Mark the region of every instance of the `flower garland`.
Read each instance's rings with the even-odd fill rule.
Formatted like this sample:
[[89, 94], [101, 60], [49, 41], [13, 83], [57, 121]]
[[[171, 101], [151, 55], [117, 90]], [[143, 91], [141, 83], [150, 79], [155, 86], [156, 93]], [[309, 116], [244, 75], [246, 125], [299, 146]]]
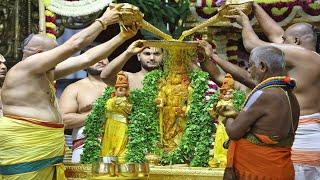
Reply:
[[158, 94], [158, 85], [159, 81], [163, 76], [163, 72], [159, 70], [155, 70], [148, 73], [145, 77], [143, 81], [143, 89], [139, 90], [131, 91], [130, 94], [129, 99], [132, 104], [133, 111], [129, 117], [128, 134], [128, 151], [126, 155], [126, 161], [128, 162], [141, 163], [145, 161], [145, 153], [153, 153], [157, 150], [156, 146], [159, 140], [158, 126], [157, 115], [157, 109], [156, 105], [155, 100]]
[[101, 144], [99, 138], [102, 135], [103, 131], [103, 126], [105, 122], [105, 104], [107, 100], [111, 97], [112, 92], [114, 92], [114, 88], [110, 87], [107, 87], [104, 92], [102, 96], [97, 99], [93, 105], [92, 111], [90, 112], [85, 121], [84, 126], [84, 131], [83, 133], [85, 137], [85, 140], [83, 152], [81, 155], [81, 163], [89, 164], [90, 163], [96, 162], [98, 161], [100, 156]]
[[256, 91], [269, 88], [276, 87], [287, 89], [294, 89], [296, 85], [296, 83], [295, 79], [291, 78], [287, 76], [277, 76], [275, 77], [271, 77], [263, 81], [256, 86], [250, 93], [247, 97], [246, 102], [248, 101], [252, 94], [253, 95]]
[[64, 16], [74, 17], [87, 15], [98, 12], [99, 11], [103, 9], [110, 4], [113, 0], [81, 0], [77, 1], [57, 0], [43, 0], [44, 3], [47, 9], [56, 13], [57, 14]]
[[[259, 3], [266, 12], [275, 20], [282, 23], [281, 26], [287, 25], [296, 15], [301, 16], [307, 19], [309, 19], [313, 22], [319, 21], [320, 9], [320, 1], [302, 0], [255, 0], [255, 2]], [[213, 16], [218, 12], [213, 10], [222, 5], [223, 4], [218, 4], [214, 1], [204, 0], [196, 0], [195, 12], [198, 16], [199, 20], [203, 20], [208, 19]], [[314, 17], [308, 17], [312, 15]]]
[[46, 26], [46, 33], [49, 38], [56, 39], [57, 31], [56, 21], [56, 17], [54, 13], [48, 10], [45, 10], [45, 14]]

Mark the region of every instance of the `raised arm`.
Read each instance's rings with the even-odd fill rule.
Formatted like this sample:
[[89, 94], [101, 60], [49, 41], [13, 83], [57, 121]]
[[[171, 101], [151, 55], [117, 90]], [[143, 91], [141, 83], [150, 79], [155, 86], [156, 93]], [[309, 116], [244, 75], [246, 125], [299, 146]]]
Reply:
[[[202, 41], [198, 41], [199, 45], [198, 50], [198, 57], [200, 64], [201, 69], [209, 73], [209, 74], [211, 78], [216, 84], [221, 85], [222, 81], [223, 81], [224, 75], [219, 69], [217, 66], [211, 59], [213, 51], [214, 51], [212, 47], [207, 41], [201, 40]], [[203, 51], [204, 49], [204, 53]]]
[[[67, 41], [62, 45], [54, 48], [54, 45], [50, 47], [42, 49], [35, 47], [25, 47], [29, 50], [36, 52], [35, 54], [31, 56], [26, 58], [26, 60], [20, 62], [15, 68], [17, 69], [19, 68], [24, 71], [28, 71], [30, 73], [36, 74], [40, 74], [48, 71], [54, 68], [58, 64], [68, 58], [75, 53], [90, 44], [108, 25], [113, 24], [119, 21], [119, 12], [118, 10], [121, 6], [113, 9], [108, 8], [106, 12], [98, 19], [92, 24], [88, 27], [78, 33], [74, 35]], [[41, 44], [51, 43], [47, 40]], [[33, 37], [30, 41], [34, 41]]]
[[58, 79], [62, 77], [77, 71], [85, 68], [92, 65], [101, 60], [106, 58], [117, 48], [123, 43], [127, 40], [134, 36], [137, 32], [138, 28], [135, 24], [131, 27], [127, 27], [127, 31], [122, 28], [121, 27], [121, 32], [116, 36], [110, 40], [100, 45], [93, 48], [78, 56], [74, 57], [72, 57], [63, 62], [58, 64], [55, 70], [55, 79]]
[[271, 42], [276, 43], [281, 43], [283, 42], [283, 38], [284, 30], [265, 12], [255, 1], [253, 4], [253, 8], [255, 16], [258, 22], [264, 33], [268, 38]]
[[66, 129], [70, 129], [77, 128], [83, 126], [83, 124], [87, 116], [90, 111], [91, 107], [88, 106], [89, 107], [87, 113], [83, 113], [83, 114], [78, 113], [79, 107], [78, 100], [77, 102], [78, 89], [76, 84], [71, 84], [64, 90], [60, 98], [59, 103], [61, 111], [61, 113], [65, 126]]
[[[206, 52], [207, 56], [211, 57], [221, 68], [224, 71], [231, 74], [235, 80], [245, 85], [250, 88], [254, 88], [256, 84], [254, 83], [250, 77], [249, 73], [245, 70], [236, 65], [231, 63], [228, 61], [222, 59], [217, 55], [214, 52], [210, 44], [204, 41], [199, 42], [200, 46], [206, 46], [204, 47], [212, 50], [206, 50]], [[224, 77], [224, 75], [217, 68], [213, 61], [205, 61], [201, 63], [201, 67], [206, 71], [207, 71], [220, 85], [222, 81]]]
[[126, 63], [132, 56], [137, 54], [141, 52], [144, 48], [143, 43], [143, 41], [139, 40], [134, 42], [125, 50], [125, 51], [116, 58], [109, 63], [103, 70], [100, 75], [103, 81], [109, 86], [114, 86], [116, 81], [117, 73], [122, 70], [123, 67]]

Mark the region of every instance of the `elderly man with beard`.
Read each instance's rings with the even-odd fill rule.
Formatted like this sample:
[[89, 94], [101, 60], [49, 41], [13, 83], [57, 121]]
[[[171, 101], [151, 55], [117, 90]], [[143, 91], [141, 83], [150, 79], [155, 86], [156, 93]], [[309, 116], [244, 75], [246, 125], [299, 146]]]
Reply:
[[63, 92], [60, 98], [59, 104], [61, 109], [62, 118], [65, 125], [65, 129], [73, 129], [72, 134], [73, 144], [72, 163], [80, 163], [80, 156], [83, 152], [84, 138], [83, 131], [84, 127], [83, 126], [86, 119], [92, 108], [92, 104], [98, 97], [102, 95], [107, 85], [101, 80], [100, 75], [104, 67], [109, 63], [107, 59], [104, 59], [89, 67], [86, 70], [89, 76], [69, 85]]
[[110, 86], [114, 86], [116, 81], [117, 73], [121, 71], [123, 67], [126, 63], [132, 56], [137, 54], [138, 59], [141, 64], [141, 70], [135, 73], [127, 72], [124, 73], [128, 76], [130, 90], [135, 89], [142, 89], [143, 87], [142, 82], [145, 76], [148, 72], [153, 70], [159, 68], [162, 62], [162, 58], [163, 54], [162, 49], [153, 47], [143, 47], [143, 41], [138, 40], [134, 42], [128, 47], [126, 51], [125, 51], [110, 63], [101, 73], [101, 77], [106, 84]]
[[[5, 64], [6, 61], [4, 57], [0, 54], [0, 95], [1, 95], [1, 91], [4, 80], [7, 72], [7, 68]], [[3, 115], [2, 110], [2, 103], [1, 96], [0, 97], [0, 118]]]

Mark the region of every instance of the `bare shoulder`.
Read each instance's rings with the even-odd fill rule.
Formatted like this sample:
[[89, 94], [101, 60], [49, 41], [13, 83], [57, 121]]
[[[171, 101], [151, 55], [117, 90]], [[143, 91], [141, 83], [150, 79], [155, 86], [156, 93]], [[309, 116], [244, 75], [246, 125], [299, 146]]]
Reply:
[[63, 93], [70, 93], [74, 92], [72, 93], [78, 92], [79, 88], [82, 88], [80, 87], [84, 85], [82, 85], [84, 82], [83, 83], [84, 79], [80, 79], [82, 80], [79, 80], [73, 83], [68, 85], [64, 90]]
[[282, 105], [282, 101], [283, 103], [286, 98], [286, 94], [285, 91], [280, 88], [270, 88], [263, 90], [263, 94], [262, 92], [261, 98], [264, 102], [268, 102], [268, 104], [272, 104], [274, 107], [274, 105], [279, 106], [277, 105]]

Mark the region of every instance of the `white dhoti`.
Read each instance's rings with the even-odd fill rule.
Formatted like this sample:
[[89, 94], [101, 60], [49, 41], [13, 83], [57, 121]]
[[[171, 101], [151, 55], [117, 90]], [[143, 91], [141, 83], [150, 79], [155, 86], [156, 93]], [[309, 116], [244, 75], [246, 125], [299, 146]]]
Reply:
[[72, 159], [72, 163], [79, 163], [80, 161], [80, 157], [83, 151], [84, 142], [84, 138], [85, 138], [83, 133], [84, 127], [80, 127], [82, 128], [77, 128], [73, 129], [72, 135], [73, 139], [73, 146]]
[[300, 117], [298, 128], [296, 132], [295, 139], [292, 149], [292, 160], [294, 164], [295, 168], [295, 180], [320, 180], [320, 113], [316, 113], [314, 114]]

